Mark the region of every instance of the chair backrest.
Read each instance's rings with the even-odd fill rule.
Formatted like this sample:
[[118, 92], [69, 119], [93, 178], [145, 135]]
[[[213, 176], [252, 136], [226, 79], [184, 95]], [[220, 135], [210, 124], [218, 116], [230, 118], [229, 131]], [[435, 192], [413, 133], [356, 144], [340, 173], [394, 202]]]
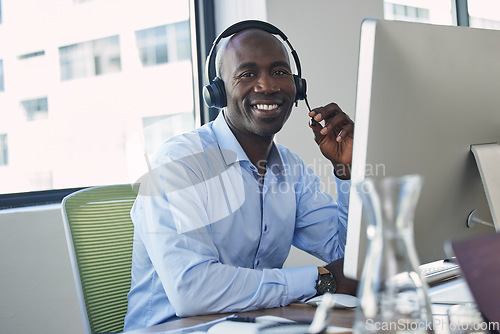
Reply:
[[68, 195], [62, 200], [62, 212], [72, 268], [85, 327], [87, 333], [110, 332], [119, 332], [123, 330], [124, 319], [127, 309], [127, 294], [130, 288], [131, 280], [132, 247], [133, 241], [133, 226], [130, 216], [130, 211], [136, 197], [138, 187], [130, 184], [120, 185], [93, 187], [81, 190]]

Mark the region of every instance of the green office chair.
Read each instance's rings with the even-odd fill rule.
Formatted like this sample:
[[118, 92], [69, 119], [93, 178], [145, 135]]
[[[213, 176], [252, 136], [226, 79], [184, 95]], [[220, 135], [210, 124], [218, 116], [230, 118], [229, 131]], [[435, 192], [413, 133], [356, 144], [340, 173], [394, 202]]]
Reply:
[[124, 318], [127, 310], [127, 294], [130, 288], [131, 280], [132, 247], [133, 241], [133, 226], [130, 216], [130, 211], [136, 197], [138, 189], [137, 185], [120, 185], [93, 187], [81, 190], [68, 195], [62, 200], [62, 212], [66, 236], [77, 292], [86, 332], [91, 333], [123, 331]]

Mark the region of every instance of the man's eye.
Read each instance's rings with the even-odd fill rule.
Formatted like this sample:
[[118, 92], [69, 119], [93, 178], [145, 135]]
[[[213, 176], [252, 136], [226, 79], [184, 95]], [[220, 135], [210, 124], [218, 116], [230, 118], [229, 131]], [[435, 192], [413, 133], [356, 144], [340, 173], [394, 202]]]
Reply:
[[280, 76], [290, 74], [286, 71], [282, 70], [276, 70], [274, 73], [274, 75]]
[[245, 78], [253, 77], [254, 75], [254, 74], [250, 72], [246, 72], [244, 73], [243, 73], [239, 76]]

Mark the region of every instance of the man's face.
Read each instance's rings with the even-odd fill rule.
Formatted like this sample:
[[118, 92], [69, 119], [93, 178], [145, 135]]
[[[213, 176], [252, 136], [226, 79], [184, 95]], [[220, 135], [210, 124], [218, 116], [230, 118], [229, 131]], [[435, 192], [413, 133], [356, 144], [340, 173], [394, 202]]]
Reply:
[[222, 63], [222, 79], [224, 80], [227, 97], [227, 106], [225, 115], [231, 129], [245, 135], [257, 135], [267, 137], [272, 136], [280, 130], [290, 115], [294, 100], [296, 90], [287, 53], [283, 45], [272, 35], [260, 30], [250, 29], [239, 33], [232, 38], [226, 47]]

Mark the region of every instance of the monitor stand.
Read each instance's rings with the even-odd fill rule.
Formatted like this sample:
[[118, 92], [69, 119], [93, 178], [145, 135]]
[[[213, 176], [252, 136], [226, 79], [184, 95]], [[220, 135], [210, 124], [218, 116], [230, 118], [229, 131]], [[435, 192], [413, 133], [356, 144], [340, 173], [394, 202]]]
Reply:
[[491, 143], [489, 144], [485, 144], [471, 145], [471, 150], [475, 158], [483, 185], [496, 231], [500, 231], [500, 176], [498, 172], [500, 169], [500, 143]]

